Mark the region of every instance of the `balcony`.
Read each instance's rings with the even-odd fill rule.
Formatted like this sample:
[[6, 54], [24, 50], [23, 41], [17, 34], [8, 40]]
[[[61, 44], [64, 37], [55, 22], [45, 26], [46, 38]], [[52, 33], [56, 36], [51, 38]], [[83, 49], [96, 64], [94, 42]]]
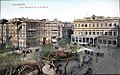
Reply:
[[37, 31], [37, 29], [28, 29], [28, 31]]

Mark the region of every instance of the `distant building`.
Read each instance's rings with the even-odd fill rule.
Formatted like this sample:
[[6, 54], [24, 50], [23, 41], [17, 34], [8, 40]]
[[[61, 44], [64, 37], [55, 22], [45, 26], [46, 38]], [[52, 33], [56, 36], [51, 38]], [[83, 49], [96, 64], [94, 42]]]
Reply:
[[[48, 19], [37, 20], [39, 19], [33, 20], [35, 19], [30, 19], [22, 17], [23, 18], [14, 18], [10, 20], [9, 21], [6, 25], [5, 23], [4, 26], [7, 26], [7, 29], [4, 29], [3, 32], [6, 30], [6, 34], [5, 32], [4, 35], [8, 35], [10, 37], [11, 37], [7, 43], [10, 43], [8, 44], [16, 48], [18, 47], [21, 48], [33, 47], [41, 45], [48, 43], [56, 42], [60, 39], [61, 39], [63, 35], [62, 34], [62, 28], [64, 24], [62, 21], [57, 21], [59, 20], [55, 19], [53, 21], [49, 21]], [[0, 36], [2, 36], [2, 28], [1, 30], [2, 24], [0, 24], [0, 34], [1, 32]], [[6, 38], [8, 36], [4, 37]]]
[[1, 19], [0, 22], [0, 50], [2, 46], [3, 47], [4, 44], [4, 47], [7, 47], [7, 42], [9, 38], [8, 32], [9, 34], [8, 24], [8, 20], [4, 19]]
[[120, 17], [119, 20], [118, 31], [117, 43], [117, 46], [120, 47]]
[[[42, 39], [44, 34], [42, 33], [43, 27], [41, 27], [42, 25], [42, 21], [32, 20], [34, 19], [22, 18], [13, 18], [9, 23], [9, 36], [12, 36], [11, 40], [12, 44], [12, 46], [16, 47], [20, 46], [18, 47], [21, 48], [32, 47], [40, 45], [42, 41], [40, 40]], [[17, 23], [15, 22], [19, 21], [20, 23], [18, 26], [17, 28]]]
[[69, 40], [71, 39], [71, 36], [73, 32], [73, 23], [69, 22], [64, 22], [64, 26], [62, 28], [62, 38]]
[[111, 17], [97, 16], [93, 15], [92, 17], [86, 17], [83, 19], [75, 19], [74, 22], [74, 34], [72, 35], [71, 42], [73, 43], [77, 43], [82, 45], [82, 44], [86, 45], [84, 44], [98, 44], [100, 46], [105, 46], [109, 45], [110, 46], [117, 47], [118, 45], [119, 44], [120, 44], [118, 41], [118, 35], [119, 37], [118, 32], [119, 34], [118, 27], [119, 25], [118, 24], [119, 20], [118, 17]]
[[58, 42], [56, 41], [62, 38], [62, 29], [63, 25], [64, 25], [62, 21], [58, 21], [57, 19], [52, 20], [54, 21], [49, 21], [45, 23], [45, 24], [49, 26], [50, 28], [49, 27], [50, 36], [48, 36], [51, 42], [53, 43]]

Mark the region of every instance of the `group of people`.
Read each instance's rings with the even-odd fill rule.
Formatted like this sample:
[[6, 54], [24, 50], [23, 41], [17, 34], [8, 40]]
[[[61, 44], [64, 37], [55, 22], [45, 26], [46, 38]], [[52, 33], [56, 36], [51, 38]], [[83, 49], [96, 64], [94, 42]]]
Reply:
[[92, 68], [88, 68], [84, 74], [85, 75], [92, 75]]

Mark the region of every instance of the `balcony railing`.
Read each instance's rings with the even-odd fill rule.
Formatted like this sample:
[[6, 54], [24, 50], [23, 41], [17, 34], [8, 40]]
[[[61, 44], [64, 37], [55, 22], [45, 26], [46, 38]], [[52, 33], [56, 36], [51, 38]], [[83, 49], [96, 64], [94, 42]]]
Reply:
[[38, 29], [28, 29], [28, 31], [36, 31]]

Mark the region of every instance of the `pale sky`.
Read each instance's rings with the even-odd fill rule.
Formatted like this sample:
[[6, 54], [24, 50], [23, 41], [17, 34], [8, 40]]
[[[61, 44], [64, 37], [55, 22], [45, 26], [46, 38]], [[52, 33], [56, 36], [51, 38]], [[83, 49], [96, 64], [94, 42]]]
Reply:
[[[11, 19], [16, 17], [17, 18], [23, 17], [27, 18], [28, 16], [28, 18], [37, 19], [47, 19], [52, 20], [56, 18], [59, 20], [64, 21], [69, 21], [71, 22], [75, 19], [73, 18], [79, 19], [85, 17], [92, 16], [93, 14], [97, 16], [102, 16], [109, 17], [107, 16], [113, 17], [117, 17], [118, 15], [118, 0], [8, 0], [4, 1], [2, 0], [1, 3], [1, 11], [0, 18]], [[25, 8], [26, 7], [28, 8]]]

